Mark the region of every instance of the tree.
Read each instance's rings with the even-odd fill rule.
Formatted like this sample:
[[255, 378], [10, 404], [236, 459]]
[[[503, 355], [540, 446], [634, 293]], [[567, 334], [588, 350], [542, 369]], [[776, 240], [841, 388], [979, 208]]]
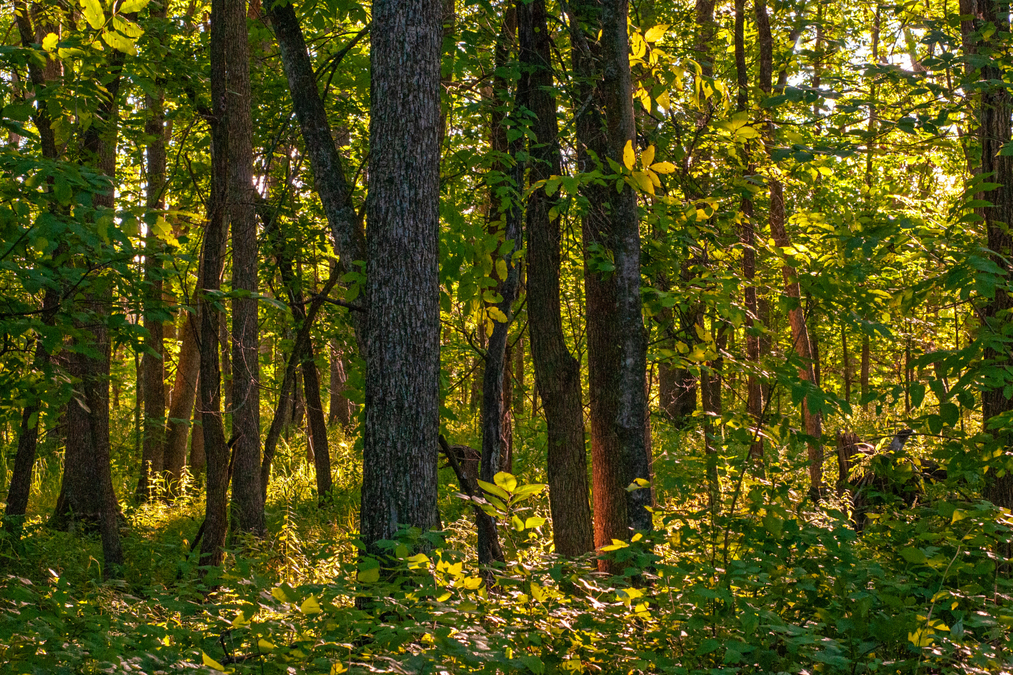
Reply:
[[[641, 314], [640, 240], [636, 196], [629, 184], [622, 183], [619, 193], [609, 184], [587, 188], [588, 206], [583, 218], [588, 345], [589, 380], [591, 392], [592, 470], [594, 506], [595, 543], [598, 548], [616, 539], [627, 539], [630, 529], [650, 529], [649, 490], [625, 490], [636, 479], [649, 481], [649, 465], [645, 444], [646, 406], [645, 394], [646, 340]], [[578, 101], [590, 100], [594, 109], [577, 120], [578, 164], [583, 174], [603, 169], [595, 165], [595, 158], [609, 158], [618, 166], [632, 150], [635, 132], [632, 104], [632, 85], [628, 58], [627, 5], [623, 0], [573, 2], [571, 24], [575, 73], [582, 80], [577, 92]]]
[[234, 2], [227, 5], [226, 23], [228, 95], [226, 110], [228, 129], [229, 183], [227, 210], [232, 232], [232, 288], [237, 295], [232, 299], [232, 330], [233, 346], [232, 369], [232, 427], [234, 436], [233, 509], [239, 529], [261, 537], [265, 532], [263, 495], [260, 484], [261, 451], [260, 436], [260, 391], [258, 305], [258, 238], [255, 205], [257, 197], [254, 187], [249, 52], [245, 2]]
[[518, 2], [517, 8], [521, 78], [518, 88], [518, 102], [531, 113], [534, 138], [529, 144], [530, 165], [529, 182], [533, 188], [526, 204], [527, 268], [527, 292], [532, 356], [538, 392], [543, 402], [548, 437], [547, 471], [555, 550], [562, 555], [575, 556], [594, 550], [591, 516], [588, 500], [587, 467], [579, 364], [568, 350], [563, 332], [560, 301], [561, 232], [559, 214], [551, 215], [558, 202], [536, 185], [562, 173], [551, 62], [551, 42], [544, 0], [533, 0], [529, 3]]
[[435, 0], [378, 0], [373, 6], [371, 65], [370, 166], [367, 211], [367, 336], [361, 532], [364, 543], [375, 553], [377, 541], [392, 539], [403, 526], [432, 530], [439, 520], [436, 504], [439, 419], [439, 292], [438, 259], [440, 111], [439, 91], [442, 32], [442, 4]]

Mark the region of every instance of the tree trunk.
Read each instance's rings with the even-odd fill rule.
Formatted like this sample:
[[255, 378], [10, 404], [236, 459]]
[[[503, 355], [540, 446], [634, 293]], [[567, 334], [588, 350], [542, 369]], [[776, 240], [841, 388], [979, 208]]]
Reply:
[[[747, 378], [747, 411], [753, 423], [752, 435], [754, 440], [750, 447], [750, 457], [754, 462], [757, 470], [762, 474], [764, 462], [764, 442], [762, 436], [763, 398], [758, 374], [760, 367], [760, 339], [758, 333], [759, 312], [755, 282], [756, 270], [756, 256], [754, 214], [754, 207], [751, 197], [744, 195], [740, 202], [741, 223], [739, 229], [739, 239], [743, 247], [742, 271], [745, 282], [744, 301], [746, 308], [745, 330], [746, 358], [750, 367]], [[744, 112], [748, 110], [748, 75], [744, 37], [745, 15], [745, 0], [735, 0], [734, 46], [736, 67], [737, 93], [737, 111]], [[748, 151], [743, 150], [744, 174], [752, 174], [755, 168], [749, 164]]]
[[[976, 210], [985, 220], [988, 247], [993, 261], [1009, 276], [1012, 271], [1013, 239], [1007, 225], [1013, 222], [1013, 157], [1005, 156], [999, 151], [1011, 141], [1011, 116], [1013, 112], [1013, 96], [1002, 84], [1002, 72], [997, 60], [1001, 47], [993, 46], [1008, 44], [1010, 24], [1007, 8], [996, 0], [980, 0], [972, 7], [969, 0], [961, 0], [960, 15], [974, 15], [973, 28], [977, 31], [986, 26], [995, 26], [996, 42], [969, 37], [965, 48], [970, 47], [983, 64], [979, 73], [981, 88], [978, 116], [981, 151], [980, 175], [989, 175], [988, 181], [999, 185], [995, 189], [978, 195], [978, 199], [990, 201], [992, 205], [980, 207]], [[983, 357], [993, 373], [1007, 371], [1013, 362], [1007, 340], [1008, 328], [1013, 299], [1005, 285], [998, 284], [993, 298], [988, 301], [983, 312], [985, 329], [993, 339], [987, 340]], [[989, 420], [1013, 410], [1013, 399], [1005, 394], [1010, 382], [1007, 375], [991, 375], [982, 392], [983, 429], [989, 427]], [[987, 472], [983, 496], [998, 507], [1013, 508], [1013, 473], [994, 470]], [[1008, 462], [1013, 436], [1007, 423], [992, 431]], [[1000, 555], [1008, 561], [1012, 546], [1007, 542], [1000, 550]], [[998, 349], [995, 343], [1005, 343]]]
[[869, 405], [866, 398], [869, 392], [871, 352], [870, 345], [870, 339], [868, 335], [864, 333], [863, 338], [861, 358], [861, 364], [860, 383], [863, 405], [863, 409], [868, 413]]
[[228, 133], [229, 181], [227, 212], [232, 232], [232, 288], [244, 295], [232, 298], [232, 334], [233, 344], [232, 367], [232, 431], [234, 438], [232, 485], [232, 511], [240, 530], [261, 536], [265, 533], [264, 506], [260, 481], [261, 453], [260, 430], [260, 391], [258, 301], [258, 237], [255, 204], [258, 197], [253, 184], [252, 124], [248, 34], [244, 1], [233, 0], [226, 7], [225, 28], [228, 98], [226, 105]]
[[[520, 266], [514, 260], [514, 253], [521, 248], [523, 212], [518, 204], [512, 203], [503, 211], [494, 186], [491, 191], [488, 230], [494, 235], [514, 245], [502, 258], [506, 266], [506, 277], [497, 278], [501, 302], [492, 304], [506, 320], [493, 320], [484, 359], [481, 417], [482, 421], [482, 449], [480, 476], [483, 481], [493, 484], [495, 474], [501, 470], [504, 460], [509, 456], [511, 433], [508, 402], [504, 400], [510, 365], [507, 342], [513, 317], [513, 305], [519, 290]], [[507, 3], [495, 50], [496, 75], [493, 83], [494, 97], [508, 94], [508, 83], [499, 75], [508, 65], [516, 34], [516, 7]], [[492, 151], [500, 156], [508, 153], [516, 159], [522, 136], [511, 143], [507, 140], [508, 125], [517, 126], [517, 117], [508, 120], [500, 110], [499, 101], [495, 101], [490, 128], [490, 143]], [[499, 549], [497, 530], [493, 527], [478, 529], [478, 559], [480, 564], [489, 564], [495, 560], [495, 551]], [[515, 159], [513, 167], [508, 169], [507, 162], [498, 162], [490, 169], [493, 173], [509, 175], [511, 182], [519, 188], [523, 181], [524, 163]], [[491, 320], [486, 319], [487, 330]]]
[[[177, 495], [187, 454], [187, 443], [191, 430], [191, 419], [197, 394], [200, 359], [197, 336], [201, 323], [198, 308], [186, 314], [181, 331], [182, 337], [179, 354], [177, 360], [176, 375], [170, 399], [164, 458], [165, 480], [170, 495]], [[198, 278], [204, 277], [205, 261], [202, 248], [201, 258], [198, 267]], [[224, 260], [224, 252], [220, 252], [217, 259]], [[222, 273], [220, 269], [214, 271], [216, 276]]]
[[[352, 186], [348, 181], [343, 160], [334, 141], [324, 105], [317, 88], [317, 80], [293, 3], [267, 3], [265, 13], [274, 31], [293, 104], [300, 127], [306, 152], [310, 160], [315, 186], [329, 224], [334, 248], [339, 257], [338, 264], [342, 274], [355, 271], [352, 262], [366, 260], [366, 248], [363, 224], [352, 203]], [[361, 317], [354, 313], [352, 319], [360, 354], [365, 356]], [[360, 32], [352, 44], [364, 34]]]
[[852, 367], [850, 354], [848, 346], [846, 325], [842, 324], [841, 329], [842, 358], [843, 362], [844, 398], [846, 402], [850, 405], [851, 401]]
[[[558, 201], [538, 188], [528, 196], [526, 219], [528, 255], [527, 260], [527, 293], [529, 332], [536, 387], [543, 404], [548, 436], [547, 473], [555, 552], [565, 556], [578, 556], [593, 550], [594, 544], [587, 477], [587, 464], [581, 396], [580, 365], [568, 350], [562, 326], [560, 295], [561, 233], [559, 215], [549, 215]], [[548, 30], [545, 0], [518, 3], [519, 50], [522, 72], [518, 93], [521, 104], [533, 113], [532, 129], [536, 140], [529, 146], [530, 160], [529, 182], [533, 183], [562, 173], [551, 62], [551, 39]]]
[[[164, 365], [164, 327], [162, 267], [163, 243], [154, 229], [155, 219], [148, 217], [145, 245], [144, 275], [148, 293], [144, 302], [144, 327], [148, 330], [147, 351], [142, 355], [139, 392], [143, 411], [143, 426], [140, 474], [136, 494], [144, 502], [152, 497], [152, 477], [161, 475], [165, 464], [165, 423], [166, 411]], [[146, 208], [153, 211], [162, 211], [165, 206], [163, 194], [165, 189], [166, 157], [164, 90], [159, 86], [154, 96], [146, 95], [146, 106], [149, 116], [145, 123], [145, 132], [150, 138], [146, 151]], [[167, 4], [152, 6], [151, 19], [162, 22], [166, 18]]]
[[[5, 508], [4, 530], [16, 539], [20, 537], [23, 518], [26, 513], [31, 487], [32, 473], [37, 451], [41, 406], [37, 400], [27, 404], [23, 410], [14, 465]], [[43, 158], [55, 161], [58, 157], [51, 120], [46, 106], [35, 106], [32, 113], [32, 119], [39, 134]], [[22, 46], [27, 49], [36, 41], [27, 4], [19, 0], [15, 0], [15, 18]], [[41, 66], [37, 60], [29, 59], [27, 64], [31, 86], [36, 90], [43, 90], [48, 80], [59, 74], [48, 66], [60, 66], [58, 61], [47, 62], [47, 66]], [[59, 305], [59, 292], [50, 288], [44, 293], [42, 320], [47, 325], [53, 324]], [[51, 354], [38, 339], [32, 367], [36, 370], [47, 370], [51, 361]]]
[[370, 152], [367, 252], [367, 343], [361, 534], [368, 551], [377, 554], [376, 541], [394, 538], [402, 525], [430, 530], [438, 525], [437, 496], [437, 465], [439, 418], [439, 291], [438, 256], [439, 195], [441, 4], [432, 0], [376, 0], [372, 9]]
[[[794, 349], [802, 363], [799, 373], [800, 378], [818, 387], [815, 374], [809, 333], [800, 302], [800, 288], [794, 268], [783, 264], [782, 271], [786, 296], [794, 300], [793, 307], [788, 311]], [[820, 412], [810, 413], [807, 400], [803, 400], [802, 411], [806, 432], [810, 438], [808, 445], [810, 481], [810, 494], [814, 500], [819, 500], [823, 489], [822, 471], [823, 458], [822, 439], [822, 420]], [[765, 0], [757, 0], [754, 4], [760, 51], [759, 78], [759, 89], [768, 97], [772, 92], [773, 54], [773, 43]], [[772, 237], [776, 246], [782, 249], [789, 247], [790, 243], [785, 227], [785, 218], [783, 189], [779, 180], [772, 176], [768, 180], [770, 198], [769, 223]], [[773, 126], [768, 120], [768, 131], [765, 141], [771, 149]]]
[[[613, 539], [627, 539], [631, 529], [650, 530], [649, 490], [625, 490], [634, 479], [649, 480], [649, 462], [645, 446], [646, 404], [645, 394], [646, 344], [640, 301], [640, 247], [636, 195], [625, 183], [617, 195], [611, 185], [585, 190], [589, 203], [583, 224], [592, 436], [592, 464], [596, 547], [607, 545]], [[590, 0], [570, 5], [575, 14], [571, 21], [576, 75], [588, 81], [578, 89], [579, 106], [593, 95], [593, 104], [577, 123], [578, 163], [581, 173], [593, 170], [592, 154], [621, 163], [626, 144], [635, 140], [630, 70], [628, 58], [627, 3], [623, 0]], [[613, 256], [615, 270], [607, 275], [599, 271], [601, 253]], [[619, 571], [606, 561], [601, 561], [604, 570]], [[592, 43], [600, 27], [600, 42]]]
[[222, 418], [218, 339], [220, 322], [224, 319], [213, 295], [219, 290], [224, 248], [227, 237], [226, 211], [229, 199], [229, 106], [233, 97], [229, 96], [226, 64], [229, 52], [230, 26], [236, 19], [229, 15], [244, 15], [243, 4], [237, 0], [212, 0], [210, 27], [211, 90], [212, 98], [211, 153], [212, 157], [210, 194], [208, 200], [208, 217], [202, 252], [204, 262], [196, 296], [200, 321], [200, 408], [207, 469], [205, 517], [200, 559], [202, 567], [221, 565], [228, 526], [229, 449], [226, 443]]
[[332, 340], [330, 344], [330, 390], [328, 420], [329, 424], [338, 423], [344, 431], [348, 432], [352, 421], [351, 402], [346, 398], [345, 393], [347, 386], [347, 365], [343, 354], [336, 341]]
[[[68, 405], [70, 428], [67, 437], [63, 480], [52, 523], [56, 526], [68, 526], [72, 521], [97, 515], [100, 526], [106, 576], [118, 576], [123, 560], [118, 527], [119, 509], [112, 483], [109, 428], [109, 394], [111, 345], [106, 318], [110, 311], [113, 290], [111, 278], [99, 275], [83, 293], [82, 308], [91, 315], [82, 332], [85, 337], [75, 340], [77, 349], [71, 354], [71, 373], [79, 383], [79, 398]], [[124, 56], [121, 51], [110, 55], [108, 67], [112, 76], [100, 101], [91, 125], [84, 134], [82, 145], [82, 159], [114, 183], [118, 132], [118, 99]], [[114, 188], [107, 189], [93, 195], [93, 206], [110, 212], [114, 206]], [[97, 359], [82, 352], [82, 348], [92, 349], [98, 355]]]

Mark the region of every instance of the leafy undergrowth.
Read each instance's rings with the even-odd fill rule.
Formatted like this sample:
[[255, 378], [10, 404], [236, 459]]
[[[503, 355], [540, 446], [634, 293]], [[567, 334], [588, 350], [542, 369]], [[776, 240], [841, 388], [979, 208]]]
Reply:
[[226, 565], [201, 582], [189, 545], [204, 508], [200, 501], [145, 505], [125, 512], [126, 579], [103, 582], [96, 534], [55, 532], [32, 520], [19, 550], [4, 552], [10, 572], [0, 582], [0, 670], [4, 673], [160, 673], [225, 671], [239, 673], [733, 673], [1004, 672], [1011, 661], [1009, 583], [996, 563], [997, 546], [1009, 538], [1008, 518], [986, 503], [937, 497], [914, 509], [884, 509], [859, 538], [832, 499], [817, 509], [794, 486], [729, 474], [720, 516], [693, 499], [670, 499], [655, 511], [656, 531], [629, 544], [617, 542], [606, 551], [626, 571], [614, 577], [598, 573], [595, 559], [563, 560], [551, 554], [544, 492], [502, 473], [496, 480], [503, 508], [496, 508], [509, 564], [485, 572], [474, 565], [470, 506], [443, 490], [444, 534], [405, 533], [382, 560], [359, 555], [354, 537], [356, 475], [341, 482], [332, 505], [317, 507], [310, 474], [295, 461], [277, 475], [269, 504], [269, 535], [264, 541], [231, 541]]

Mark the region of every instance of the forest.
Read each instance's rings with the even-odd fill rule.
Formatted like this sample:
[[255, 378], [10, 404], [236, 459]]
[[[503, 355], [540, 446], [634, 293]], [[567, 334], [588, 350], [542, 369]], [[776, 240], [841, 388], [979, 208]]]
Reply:
[[13, 0], [0, 5], [0, 492], [0, 672], [11, 675], [101, 673], [557, 673], [620, 674], [1013, 673], [1013, 39], [1009, 3], [991, 0], [346, 0]]

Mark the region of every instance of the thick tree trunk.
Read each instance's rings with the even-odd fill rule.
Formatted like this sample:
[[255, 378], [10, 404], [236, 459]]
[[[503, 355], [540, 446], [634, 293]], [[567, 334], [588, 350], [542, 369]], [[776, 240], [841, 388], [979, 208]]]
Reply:
[[[527, 260], [527, 299], [532, 358], [538, 395], [542, 398], [548, 436], [547, 471], [555, 552], [565, 556], [578, 556], [593, 550], [594, 542], [590, 508], [579, 362], [568, 351], [562, 325], [560, 298], [561, 232], [559, 217], [549, 215], [556, 201], [542, 190], [534, 190], [528, 198], [526, 218], [528, 255]], [[544, 0], [518, 3], [519, 49], [522, 73], [519, 89], [520, 103], [532, 112], [535, 141], [529, 146], [530, 160], [529, 182], [533, 183], [562, 173], [551, 62], [551, 43]]]
[[202, 566], [217, 566], [221, 564], [228, 526], [229, 447], [226, 443], [222, 418], [218, 339], [220, 322], [225, 320], [212, 297], [219, 290], [224, 248], [227, 237], [226, 213], [229, 195], [229, 104], [232, 98], [228, 91], [227, 71], [229, 24], [234, 21], [228, 15], [241, 13], [244, 5], [238, 0], [212, 0], [210, 35], [212, 114], [211, 140], [212, 170], [207, 222], [202, 251], [204, 262], [196, 294], [200, 319], [200, 408], [207, 467], [205, 519], [200, 558]]
[[[632, 529], [650, 529], [649, 489], [625, 490], [636, 478], [649, 482], [649, 461], [645, 446], [646, 404], [645, 394], [646, 344], [640, 301], [640, 247], [636, 195], [627, 184], [618, 195], [611, 185], [586, 190], [589, 205], [583, 224], [587, 310], [589, 380], [591, 395], [592, 463], [596, 547], [600, 547], [615, 539], [627, 539]], [[588, 82], [578, 89], [579, 106], [590, 100], [589, 110], [577, 121], [578, 162], [581, 172], [593, 170], [592, 154], [621, 163], [626, 143], [636, 141], [628, 54], [627, 5], [623, 0], [572, 2], [573, 51], [576, 75]], [[601, 252], [612, 253], [615, 270], [607, 276], [596, 269]], [[604, 570], [619, 571], [606, 561], [601, 561]], [[600, 30], [600, 42], [593, 43]]]
[[376, 0], [372, 9], [370, 152], [367, 252], [367, 343], [361, 534], [369, 551], [377, 554], [376, 541], [394, 538], [402, 525], [431, 530], [440, 522], [436, 504], [439, 418], [439, 292], [438, 257], [439, 195], [441, 4], [433, 0]]
[[[1010, 23], [1007, 6], [995, 0], [978, 0], [972, 9], [969, 0], [961, 0], [961, 14], [973, 14], [975, 31], [987, 26], [995, 26], [997, 38], [993, 41], [968, 39], [968, 44], [981, 59], [979, 78], [982, 83], [978, 113], [981, 154], [980, 174], [989, 176], [988, 181], [999, 185], [995, 189], [981, 194], [977, 198], [991, 202], [991, 206], [979, 207], [978, 212], [985, 220], [988, 246], [994, 262], [1009, 276], [1013, 271], [1013, 238], [1007, 226], [1013, 221], [1013, 157], [1003, 156], [1000, 150], [1011, 141], [1011, 117], [1013, 113], [1013, 95], [1001, 84], [1003, 75], [997, 60], [998, 52], [994, 45], [1007, 44], [1010, 36]], [[992, 365], [991, 373], [1006, 373], [1013, 362], [1007, 336], [1013, 297], [1003, 284], [999, 284], [982, 312], [986, 328], [992, 339], [986, 342], [984, 361]], [[984, 428], [988, 428], [988, 421], [1013, 410], [1013, 398], [1006, 395], [1009, 384], [1008, 374], [992, 374], [982, 392], [982, 415]], [[1013, 508], [1013, 472], [988, 471], [983, 496], [998, 507]], [[1006, 425], [992, 431], [1008, 462], [1013, 435]], [[999, 553], [1009, 561], [1013, 547], [1007, 543]]]
[[[782, 271], [786, 296], [794, 300], [794, 305], [788, 312], [794, 349], [801, 361], [799, 376], [804, 380], [818, 386], [815, 374], [809, 332], [802, 309], [800, 289], [795, 269], [784, 264]], [[819, 499], [823, 489], [822, 470], [823, 459], [822, 436], [822, 420], [820, 412], [810, 413], [807, 400], [803, 400], [802, 411], [807, 435], [811, 438], [808, 444], [810, 483], [810, 494], [815, 501]], [[759, 88], [767, 97], [772, 93], [773, 43], [765, 0], [757, 0], [754, 4], [760, 51], [759, 78]], [[772, 237], [776, 246], [783, 250], [791, 245], [785, 227], [785, 218], [783, 189], [779, 180], [772, 176], [768, 180], [770, 198], [769, 223]], [[767, 145], [771, 143], [772, 126], [768, 121]]]
[[228, 97], [226, 108], [228, 131], [229, 189], [227, 210], [232, 232], [232, 288], [244, 295], [232, 298], [232, 432], [235, 439], [232, 481], [232, 511], [240, 530], [261, 536], [265, 533], [264, 506], [260, 481], [261, 453], [260, 428], [260, 389], [258, 303], [256, 297], [258, 289], [258, 237], [255, 204], [258, 197], [253, 184], [252, 122], [248, 34], [244, 1], [234, 0], [227, 5], [225, 20]]
[[[144, 327], [148, 330], [147, 351], [142, 355], [139, 388], [143, 412], [141, 467], [136, 493], [141, 500], [151, 499], [152, 477], [161, 475], [165, 464], [165, 426], [166, 411], [164, 365], [164, 318], [162, 308], [163, 285], [162, 278], [162, 254], [164, 247], [160, 238], [153, 230], [156, 221], [149, 219], [145, 247], [144, 275], [149, 295], [145, 298]], [[149, 210], [162, 211], [165, 205], [163, 195], [165, 188], [166, 156], [164, 92], [160, 87], [155, 95], [146, 97], [146, 106], [149, 116], [145, 123], [145, 132], [150, 138], [146, 151], [146, 206]], [[152, 7], [151, 16], [155, 21], [165, 20], [167, 4]]]

